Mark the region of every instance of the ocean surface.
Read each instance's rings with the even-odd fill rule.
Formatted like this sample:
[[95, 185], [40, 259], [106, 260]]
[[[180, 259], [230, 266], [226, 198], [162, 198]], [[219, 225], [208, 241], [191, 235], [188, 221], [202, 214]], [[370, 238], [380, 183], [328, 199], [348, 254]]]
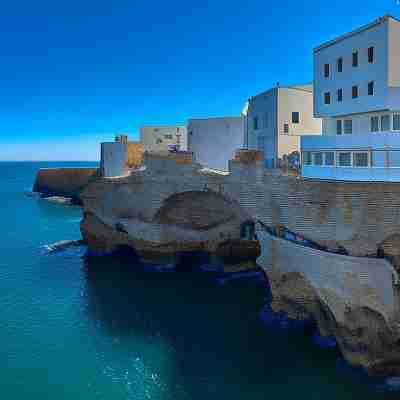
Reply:
[[39, 167], [89, 165], [94, 163], [59, 163], [0, 163], [0, 219], [3, 232], [1, 236], [0, 279], [0, 389], [1, 399], [58, 399], [119, 399], [223, 400], [300, 399], [377, 399], [398, 398], [399, 394], [379, 392], [340, 366], [340, 355], [334, 350], [322, 349], [312, 343], [310, 332], [294, 332], [266, 326], [260, 317], [260, 311], [267, 300], [267, 286], [259, 281], [245, 281], [219, 285], [206, 274], [144, 272], [140, 266], [127, 259], [98, 258], [89, 260], [83, 258], [85, 247], [77, 247], [50, 254], [42, 247], [60, 240], [80, 238], [79, 225], [81, 211], [79, 207], [60, 205], [26, 195], [31, 189]]

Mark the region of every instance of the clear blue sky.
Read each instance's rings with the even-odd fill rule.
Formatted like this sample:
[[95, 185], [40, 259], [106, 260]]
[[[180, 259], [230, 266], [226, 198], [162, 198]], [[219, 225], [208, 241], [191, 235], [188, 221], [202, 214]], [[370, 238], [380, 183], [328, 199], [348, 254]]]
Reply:
[[387, 13], [400, 16], [400, 7], [395, 0], [334, 0], [330, 1], [258, 0], [186, 0], [150, 1], [116, 0], [20, 1], [3, 1], [0, 16], [0, 160], [98, 160], [98, 142], [112, 139], [115, 132], [128, 132], [132, 138], [138, 137], [138, 127], [143, 124], [165, 124], [184, 123], [187, 118], [238, 114], [247, 98], [274, 85], [278, 81], [285, 85], [312, 81], [312, 49], [318, 44]]

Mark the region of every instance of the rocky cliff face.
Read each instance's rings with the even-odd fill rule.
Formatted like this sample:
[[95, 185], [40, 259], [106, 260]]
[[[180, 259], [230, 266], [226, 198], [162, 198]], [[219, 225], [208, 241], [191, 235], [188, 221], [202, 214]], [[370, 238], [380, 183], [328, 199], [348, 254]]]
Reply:
[[352, 257], [323, 252], [300, 246], [286, 240], [271, 236], [263, 231], [257, 233], [261, 243], [262, 254], [258, 261], [267, 274], [273, 295], [272, 308], [275, 312], [284, 312], [291, 318], [302, 320], [311, 319], [315, 321], [322, 336], [334, 336], [345, 359], [354, 366], [364, 367], [371, 375], [400, 376], [400, 305], [398, 297], [398, 290], [393, 284], [397, 274], [385, 259]]
[[97, 168], [48, 168], [44, 169], [40, 169], [37, 174], [33, 188], [33, 192], [38, 192], [47, 196], [61, 196], [71, 198], [74, 203], [81, 204], [80, 195], [92, 179], [96, 177], [98, 172]]

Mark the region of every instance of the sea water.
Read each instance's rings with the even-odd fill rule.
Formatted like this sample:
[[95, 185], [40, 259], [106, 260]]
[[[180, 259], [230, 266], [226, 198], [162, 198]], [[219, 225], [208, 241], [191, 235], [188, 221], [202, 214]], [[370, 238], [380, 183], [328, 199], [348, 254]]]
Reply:
[[344, 368], [338, 368], [339, 353], [334, 349], [325, 350], [315, 345], [315, 332], [298, 329], [278, 329], [266, 323], [260, 312], [268, 300], [267, 286], [258, 279], [217, 284], [207, 273], [161, 273], [147, 272], [129, 259], [105, 258], [85, 259], [85, 247], [72, 247], [61, 252], [48, 253], [44, 246], [62, 240], [80, 239], [79, 225], [81, 208], [57, 204], [25, 195], [31, 189], [39, 167], [64, 166], [90, 166], [94, 163], [60, 163], [0, 163], [0, 219], [2, 229], [0, 267], [0, 399], [58, 399], [138, 399], [258, 400], [265, 399], [375, 399], [398, 398], [399, 394], [381, 393], [357, 379]]

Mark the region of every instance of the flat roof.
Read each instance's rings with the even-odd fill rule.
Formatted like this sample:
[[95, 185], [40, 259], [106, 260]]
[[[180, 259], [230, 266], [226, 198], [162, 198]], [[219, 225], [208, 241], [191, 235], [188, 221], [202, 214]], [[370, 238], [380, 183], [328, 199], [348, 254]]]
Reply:
[[[313, 82], [309, 82], [309, 83], [293, 85], [286, 85], [288, 86], [281, 85], [273, 87], [250, 97], [250, 99], [253, 98], [263, 95], [278, 89], [290, 89], [302, 91], [309, 93], [313, 93]], [[311, 88], [306, 88], [309, 87]]]
[[385, 15], [380, 17], [369, 23], [358, 28], [354, 30], [339, 36], [320, 45], [315, 48], [314, 49], [314, 53], [337, 43], [341, 41], [356, 35], [362, 32], [372, 28], [383, 23], [384, 23], [390, 19], [392, 19], [398, 22], [400, 22], [400, 20], [392, 16], [392, 15], [387, 14]]

